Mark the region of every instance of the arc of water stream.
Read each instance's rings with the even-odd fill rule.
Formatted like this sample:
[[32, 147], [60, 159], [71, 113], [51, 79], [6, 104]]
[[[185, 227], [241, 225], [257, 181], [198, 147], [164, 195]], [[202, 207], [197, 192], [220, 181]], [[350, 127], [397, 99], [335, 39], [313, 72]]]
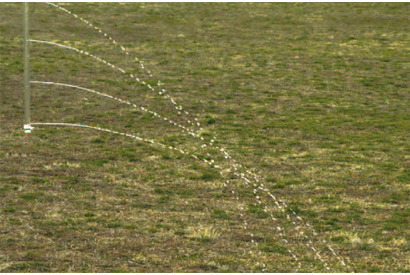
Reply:
[[[85, 51], [80, 50], [69, 46], [47, 41], [33, 40], [29, 41], [40, 43], [52, 45], [72, 50], [90, 57], [98, 61], [103, 63], [108, 66], [119, 71], [124, 74], [126, 74], [125, 70], [110, 63], [105, 60], [100, 58]], [[51, 82], [32, 81], [32, 83], [39, 83], [53, 85], [51, 84], [76, 88], [87, 91], [102, 95], [132, 106], [138, 108], [136, 105], [118, 98], [115, 98], [109, 95], [100, 93], [93, 90], [73, 85], [60, 83], [56, 84]], [[327, 265], [324, 261], [320, 255], [313, 246], [313, 242], [310, 242], [312, 246], [311, 249], [315, 252], [316, 256], [324, 265], [326, 269], [329, 269]], [[193, 136], [196, 136], [194, 132], [187, 128], [172, 121], [167, 120], [172, 124], [183, 129]], [[161, 116], [157, 113], [142, 107], [141, 109], [148, 112], [152, 113], [155, 117], [161, 118]], [[215, 147], [224, 153], [225, 157], [232, 159], [232, 158], [223, 148]], [[134, 79], [136, 79], [139, 83], [139, 79], [130, 74], [129, 76]], [[244, 178], [245, 182], [249, 182], [247, 178]], [[255, 196], [256, 199], [259, 200], [260, 196]], [[279, 231], [284, 230], [279, 227], [277, 227]], [[204, 140], [203, 137], [198, 137], [202, 140]], [[279, 206], [277, 203], [275, 198], [275, 204]], [[270, 194], [271, 197], [274, 198], [273, 195]], [[283, 211], [285, 209], [279, 208]], [[243, 177], [241, 174], [239, 177]], [[289, 216], [287, 216], [287, 217], [289, 221]]]
[[[274, 200], [274, 204], [276, 205], [278, 209], [284, 213], [288, 221], [292, 223], [295, 227], [299, 234], [303, 236], [309, 243], [305, 244], [308, 248], [312, 250], [316, 256], [323, 264], [326, 269], [330, 270], [329, 266], [322, 257], [320, 253], [311, 240], [307, 236], [304, 231], [301, 231], [294, 221], [291, 220], [289, 214], [285, 213], [285, 208], [289, 208], [288, 207], [285, 202], [280, 200], [277, 200], [275, 196], [266, 188], [264, 186], [254, 174], [254, 178], [259, 185], [253, 183], [253, 192], [255, 196], [256, 201], [260, 204], [262, 204], [261, 197], [257, 195], [258, 189], [262, 190], [266, 192], [270, 198]], [[226, 158], [231, 159], [234, 163], [233, 167], [236, 172], [234, 174], [239, 178], [243, 179], [246, 185], [251, 187], [252, 182], [246, 177], [244, 173], [239, 173], [237, 168], [244, 168], [222, 148], [219, 149], [224, 153]], [[291, 213], [295, 215], [298, 221], [302, 222], [301, 224], [314, 231], [313, 232], [316, 237], [317, 235], [316, 231], [308, 224], [304, 224], [303, 219], [292, 210], [291, 209]], [[336, 256], [343, 266], [346, 266], [343, 260], [339, 258], [332, 248], [324, 239], [323, 242], [327, 245], [328, 249]], [[270, 215], [272, 221], [276, 221], [271, 212], [269, 213], [266, 205], [263, 210]], [[282, 231], [284, 230], [279, 226], [275, 226], [281, 237], [283, 236]], [[252, 174], [250, 171], [245, 168], [245, 172]], [[281, 202], [286, 207], [283, 207], [278, 203]], [[295, 255], [291, 254], [296, 259]], [[283, 238], [286, 243], [288, 242]]]
[[[260, 181], [256, 174], [252, 173], [234, 160], [235, 164], [238, 168], [244, 168], [246, 174], [247, 174], [254, 179], [257, 184], [252, 185], [256, 188], [252, 191], [256, 194], [260, 190], [264, 191], [268, 196], [269, 198], [273, 200], [278, 209], [284, 213], [289, 222], [291, 222], [296, 227], [298, 223], [310, 230], [314, 236], [314, 237], [318, 238], [318, 234], [316, 230], [308, 223], [303, 220], [300, 216], [296, 214], [296, 212], [287, 205], [286, 202], [276, 198]], [[341, 264], [341, 265], [350, 269], [351, 267], [347, 265], [343, 259], [338, 254], [330, 245], [325, 239], [321, 239], [323, 243], [326, 247], [332, 254]], [[308, 237], [305, 232], [298, 229], [300, 235], [301, 235], [310, 243], [305, 245], [317, 254], [317, 249], [315, 248], [313, 243]], [[292, 221], [289, 215], [285, 211], [285, 209], [290, 211], [292, 215], [295, 215], [296, 222]], [[239, 174], [247, 183], [251, 184], [250, 180], [244, 176], [245, 174]], [[318, 253], [318, 259], [324, 263], [321, 256]]]
[[[124, 74], [128, 73], [123, 69], [114, 65], [99, 57], [82, 50], [76, 48], [61, 44], [47, 41], [35, 40], [29, 40], [33, 42], [47, 44], [75, 51], [81, 54], [83, 54], [92, 58], [114, 69], [119, 71]], [[230, 155], [227, 151], [222, 148], [216, 146], [214, 147], [223, 153], [227, 159], [231, 159], [236, 162]], [[328, 269], [327, 265], [318, 253], [314, 247], [312, 247], [312, 250], [315, 251], [316, 257], [326, 266], [324, 267]], [[185, 130], [192, 135], [196, 136], [193, 131], [180, 125], [179, 126], [175, 123], [173, 123], [175, 126], [180, 127]], [[115, 99], [115, 100], [134, 106], [134, 105], [129, 102], [119, 99]], [[64, 86], [73, 87], [76, 85], [72, 85], [59, 83], [59, 85]], [[139, 79], [135, 77], [131, 74], [128, 75], [132, 78], [138, 81], [139, 83]], [[90, 89], [84, 88], [79, 88], [82, 90], [91, 91]], [[155, 116], [160, 117], [156, 112], [152, 112]], [[257, 196], [254, 197], [258, 200], [260, 198]], [[277, 226], [280, 231], [284, 230]], [[45, 82], [43, 83], [51, 84], [51, 82]], [[203, 137], [198, 137], [202, 140], [204, 140]], [[249, 179], [244, 178], [245, 182]], [[111, 97], [112, 96], [104, 95], [107, 97]], [[99, 92], [92, 91], [97, 94]], [[143, 106], [142, 110], [146, 110]], [[243, 177], [241, 174], [239, 177]], [[212, 146], [212, 143], [209, 144]], [[134, 107], [138, 108], [137, 106]], [[75, 87], [78, 88], [78, 86]], [[150, 88], [150, 86], [147, 87]], [[32, 82], [35, 83], [37, 82]]]
[[[289, 215], [284, 212], [285, 208], [289, 210], [295, 217], [297, 222], [300, 223], [310, 230], [315, 237], [318, 237], [319, 234], [317, 232], [310, 224], [306, 222], [292, 209], [287, 205], [285, 201], [279, 200], [262, 184], [259, 184], [259, 186], [254, 185], [258, 189], [266, 192], [270, 198], [274, 200], [275, 203], [282, 212], [287, 215], [288, 221], [289, 219]], [[330, 245], [325, 239], [322, 239], [323, 244], [329, 249], [334, 257], [345, 267], [350, 268], [340, 256]], [[256, 182], [259, 183], [260, 181], [257, 176], [257, 175], [252, 173], [247, 170], [246, 173], [253, 177]], [[301, 231], [300, 234], [312, 245], [313, 245], [312, 241], [308, 238], [305, 232]], [[291, 221], [293, 225], [297, 226], [296, 225], [295, 221]], [[283, 207], [279, 207], [278, 203], [283, 205]], [[310, 248], [315, 251], [313, 247]]]
[[[80, 53], [84, 53], [85, 55], [89, 55], [95, 59], [106, 64], [107, 65], [122, 72], [122, 73], [126, 73], [124, 70], [101, 59], [86, 52], [67, 46], [55, 43], [45, 41], [31, 40], [35, 42], [50, 44], [70, 49], [75, 50]], [[101, 29], [92, 25], [91, 23], [84, 19], [57, 5], [51, 3], [47, 3], [60, 9], [70, 14], [79, 19], [91, 27], [92, 27], [101, 33], [106, 37], [114, 43], [112, 44], [119, 45], [116, 41], [111, 38], [107, 33], [103, 33]], [[262, 184], [257, 188], [269, 193], [267, 194], [275, 200], [275, 204], [283, 211], [285, 210], [279, 207], [278, 203], [274, 197], [266, 188], [262, 188]], [[345, 266], [344, 262], [340, 259], [332, 248], [323, 239], [323, 241], [332, 252], [341, 262]], [[225, 158], [231, 158], [223, 148], [220, 148], [220, 151], [225, 154]], [[151, 91], [155, 90], [149, 85], [142, 81], [142, 84], [148, 87]], [[120, 45], [121, 50], [126, 54], [129, 55], [129, 54], [124, 47]], [[292, 214], [296, 215], [298, 221], [303, 221], [292, 209]], [[140, 64], [142, 69], [145, 70], [143, 64], [136, 57], [136, 59]], [[176, 106], [176, 102], [170, 97], [170, 101]], [[139, 82], [140, 82], [138, 78], [136, 78], [131, 74], [130, 76]], [[309, 224], [305, 224], [314, 231], [315, 236], [318, 234], [310, 227]], [[286, 207], [288, 206], [283, 201], [279, 201]], [[319, 260], [323, 261], [319, 254], [317, 254]], [[313, 251], [317, 251], [314, 247], [311, 247]], [[153, 75], [148, 71], [147, 71], [151, 77]], [[176, 109], [182, 110], [182, 106]], [[214, 138], [209, 145], [212, 145]], [[160, 86], [160, 82], [158, 80], [158, 86]], [[258, 183], [259, 182], [256, 177], [255, 179]], [[257, 196], [257, 200], [261, 197]], [[287, 215], [288, 221], [290, 217]], [[201, 124], [197, 123], [198, 127]], [[312, 245], [314, 244], [309, 240]], [[300, 233], [303, 235], [303, 231]], [[245, 177], [245, 182], [247, 182], [246, 179]], [[292, 221], [293, 225], [295, 223]], [[308, 236], [304, 235], [306, 238]], [[245, 171], [248, 173], [248, 170]], [[185, 129], [181, 127], [179, 128]], [[218, 147], [215, 148], [219, 149]], [[265, 210], [266, 213], [266, 207]]]
[[[107, 66], [122, 73], [127, 75], [132, 79], [145, 86], [150, 90], [155, 92], [150, 85], [141, 80], [130, 73], [127, 73], [124, 69], [113, 64], [101, 58], [86, 51], [80, 50], [80, 49], [65, 45], [53, 42], [32, 39], [28, 41], [43, 44], [45, 44], [62, 48], [74, 51], [78, 53], [89, 57], [97, 61], [102, 63]], [[181, 125], [177, 127], [182, 128], [191, 133], [192, 136], [195, 132], [195, 136], [196, 135], [204, 142], [204, 138], [202, 137], [193, 130]], [[212, 146], [215, 141], [216, 137], [214, 136], [211, 140], [208, 145]], [[172, 103], [176, 102], [166, 94], [165, 97], [169, 98]], [[219, 150], [220, 150], [219, 147], [214, 147]], [[208, 146], [205, 143], [204, 147]], [[199, 130], [203, 130], [202, 128]]]
[[[245, 173], [240, 173], [237, 167], [244, 168], [239, 164], [235, 164], [235, 175], [240, 178], [244, 180], [245, 184], [250, 187], [254, 186], [253, 192], [255, 196], [257, 203], [262, 206], [263, 204], [261, 200], [261, 197], [257, 195], [258, 191], [261, 190], [265, 192], [270, 198], [274, 200], [274, 205], [286, 216], [287, 220], [293, 224], [300, 235], [303, 236], [308, 243], [303, 244], [311, 250], [312, 250], [317, 259], [321, 262], [327, 270], [331, 270], [327, 263], [320, 254], [320, 252], [306, 234], [306, 232], [302, 231], [295, 221], [292, 220], [286, 211], [288, 208], [296, 218], [297, 222], [300, 223], [307, 228], [313, 231], [314, 236], [317, 237], [318, 235], [316, 231], [308, 223], [304, 223], [303, 219], [287, 206], [285, 202], [277, 199], [268, 189], [264, 187], [264, 186], [254, 174], [255, 180], [259, 185], [253, 183], [250, 179], [245, 176]], [[336, 258], [340, 261], [343, 266], [347, 266], [343, 260], [338, 256], [333, 248], [323, 239], [323, 242]], [[268, 213], [271, 218], [271, 220], [275, 222], [276, 220], [272, 214], [269, 210], [265, 204], [264, 208], [264, 212]], [[284, 230], [279, 226], [276, 228], [280, 236], [283, 236], [282, 232], [280, 232]], [[253, 173], [249, 172], [247, 169], [245, 172], [252, 175]], [[286, 244], [286, 239], [284, 239]]]
[[[297, 227], [295, 222], [291, 220], [289, 214], [285, 213], [285, 208], [290, 210], [291, 214], [295, 216], [297, 223], [301, 224], [312, 232], [315, 237], [319, 236], [314, 228], [310, 224], [305, 222], [301, 217], [283, 201], [278, 199], [261, 183], [257, 176], [245, 168], [234, 159], [228, 155], [228, 158], [231, 158], [234, 163], [235, 167], [235, 171], [237, 171], [237, 176], [240, 177], [245, 181], [246, 185], [250, 185], [251, 181], [242, 173], [238, 173], [238, 168], [244, 168], [246, 173], [253, 177], [257, 184], [252, 184], [255, 188], [253, 191], [255, 195], [259, 190], [264, 191], [274, 202], [278, 209], [284, 213], [288, 221], [292, 223], [296, 228], [300, 235], [301, 235], [310, 243], [305, 245], [309, 248], [315, 253], [317, 258], [323, 263], [325, 267], [329, 270], [327, 264], [320, 255], [316, 248], [314, 246], [313, 242], [309, 239], [307, 235]], [[333, 255], [343, 266], [350, 268], [331, 246], [323, 239], [322, 241], [326, 247], [330, 250]], [[257, 195], [256, 198], [258, 200], [261, 198]], [[279, 205], [282, 204], [283, 206]]]
[[[269, 197], [274, 200], [274, 203], [281, 212], [286, 216], [287, 220], [293, 224], [300, 235], [304, 237], [308, 242], [304, 245], [313, 251], [314, 254], [317, 259], [322, 262], [326, 270], [331, 270], [327, 263], [320, 254], [320, 252], [309, 238], [304, 231], [301, 230], [285, 211], [285, 208], [289, 208], [286, 203], [278, 199], [266, 188], [264, 186], [255, 175], [255, 180], [258, 184], [253, 184], [253, 193], [258, 204], [262, 205], [261, 197], [257, 195], [258, 189], [266, 192]], [[246, 185], [252, 188], [252, 182], [246, 177], [244, 173], [239, 173], [238, 168], [244, 168], [222, 148], [221, 152], [225, 153], [226, 158], [231, 159], [234, 163], [233, 167], [235, 171], [234, 175], [243, 180]], [[303, 219], [292, 210], [291, 209], [291, 213], [296, 216], [297, 222], [302, 223], [302, 225], [312, 230], [315, 236], [319, 234], [308, 224], [303, 222]], [[327, 247], [332, 253], [341, 263], [344, 266], [346, 266], [345, 262], [338, 256], [333, 248], [324, 240], [323, 241], [327, 246]], [[275, 228], [286, 243], [288, 243], [282, 234], [283, 228], [278, 225]], [[274, 218], [272, 212], [268, 213], [268, 209], [266, 205], [263, 210], [270, 215], [272, 221], [276, 224], [276, 219]], [[252, 174], [249, 170], [245, 169], [245, 172]], [[279, 202], [285, 205], [285, 207], [281, 206]], [[295, 255], [291, 253], [295, 260], [296, 260]]]
[[153, 111], [147, 107], [139, 106], [126, 100], [117, 97], [104, 93], [96, 91], [91, 89], [69, 84], [63, 83], [52, 82], [40, 81], [30, 81], [30, 83], [35, 84], [52, 85], [57, 86], [61, 86], [73, 88], [84, 91], [88, 92], [104, 97], [114, 100], [141, 110], [145, 112], [149, 113], [155, 117], [167, 122], [173, 125], [174, 126], [181, 128], [182, 130], [186, 132], [190, 135], [198, 138], [204, 141], [203, 137], [201, 137], [193, 131], [190, 129], [158, 113]]
[[[137, 109], [140, 109], [144, 111], [152, 114], [156, 117], [160, 119], [167, 120], [164, 116], [164, 118], [160, 115], [148, 109], [143, 107], [139, 107], [131, 102], [118, 98], [105, 93], [100, 92], [90, 89], [74, 85], [62, 83], [49, 82], [39, 81], [31, 81], [31, 83], [36, 84], [62, 86], [74, 88], [84, 91], [88, 92], [104, 97], [115, 100], [121, 103], [129, 105]], [[279, 234], [286, 244], [287, 242], [282, 233], [280, 226], [274, 227], [280, 229]], [[183, 126], [179, 125], [174, 122], [168, 120], [172, 125], [176, 126], [180, 126], [180, 128], [184, 129]], [[288, 250], [295, 260], [297, 259], [294, 253], [290, 250]], [[92, 127], [82, 125], [78, 125], [78, 127], [90, 128]], [[214, 163], [213, 158], [209, 161], [205, 160], [206, 163]], [[238, 193], [232, 192], [236, 197], [239, 201]], [[62, 124], [44, 124], [47, 125], [64, 125]], [[253, 241], [253, 242], [257, 247], [257, 242]], [[193, 155], [194, 158], [197, 158], [197, 155]], [[72, 126], [73, 124], [63, 124]], [[216, 164], [214, 167], [219, 168]], [[244, 214], [240, 214], [242, 218]], [[245, 230], [247, 225], [245, 223]], [[272, 213], [270, 214], [273, 219]], [[184, 154], [181, 150], [180, 152]], [[253, 234], [250, 235], [253, 237]], [[164, 147], [165, 145], [161, 146]], [[96, 128], [91, 128], [94, 129]]]
[[[187, 131], [183, 126], [176, 123], [144, 107], [140, 107], [126, 100], [121, 99], [108, 94], [96, 91], [91, 89], [69, 84], [61, 83], [50, 82], [40, 81], [31, 81], [30, 83], [34, 84], [38, 84], [60, 86], [74, 88], [79, 90], [84, 91], [117, 101], [123, 104], [125, 104], [152, 114], [153, 115], [158, 118], [169, 122], [173, 125], [181, 128], [186, 131], [193, 136], [201, 138], [193, 133]], [[42, 125], [70, 126], [74, 126], [93, 129], [98, 129], [95, 127], [84, 125], [76, 124], [58, 123], [50, 124], [52, 123], [46, 123]], [[288, 243], [281, 231], [282, 231], [281, 227], [278, 225], [274, 227], [280, 229], [279, 234], [285, 243]], [[298, 260], [295, 254], [289, 249], [287, 250], [297, 262]], [[214, 160], [212, 158], [210, 161], [203, 159], [204, 162], [210, 164], [214, 164]], [[236, 197], [239, 201], [238, 192], [231, 191]], [[252, 244], [253, 242], [257, 248], [258, 243], [252, 238]], [[198, 159], [197, 155], [191, 154], [193, 158]], [[221, 170], [219, 166], [215, 165], [213, 167]], [[247, 229], [247, 225], [245, 220], [245, 223], [244, 229]], [[186, 152], [181, 151], [179, 152], [186, 155]], [[112, 131], [110, 132], [118, 134], [119, 132]], [[161, 147], [166, 147], [166, 145], [161, 144]], [[109, 132], [109, 130], [105, 128], [105, 132]], [[271, 213], [273, 221], [277, 221], [273, 217]], [[240, 213], [242, 219], [244, 214]], [[251, 232], [251, 237], [254, 238], [254, 236]], [[223, 176], [222, 170], [220, 173]], [[98, 128], [100, 130], [103, 128]], [[226, 182], [229, 184], [229, 181]], [[243, 208], [240, 210], [244, 210]]]
[[[32, 125], [56, 126], [73, 127], [89, 129], [95, 130], [112, 134], [123, 136], [147, 143], [166, 149], [178, 152], [182, 154], [203, 162], [213, 168], [219, 169], [222, 176], [223, 176], [223, 172], [222, 168], [207, 160], [199, 157], [196, 155], [188, 152], [176, 147], [163, 144], [150, 139], [140, 137], [134, 134], [130, 134], [109, 129], [100, 127], [81, 124], [66, 123], [52, 122], [33, 122]], [[254, 238], [254, 234], [251, 233], [251, 241], [257, 248], [258, 244]], [[241, 226], [244, 230], [248, 230], [246, 221], [244, 221], [245, 226]], [[262, 264], [263, 269], [261, 270], [265, 271], [266, 264]], [[236, 192], [236, 199], [239, 200], [238, 192]], [[239, 215], [243, 218], [243, 213]], [[232, 192], [234, 195], [235, 193], [233, 190]], [[228, 179], [226, 182], [229, 183]], [[291, 251], [289, 250], [295, 258]], [[243, 211], [243, 207], [241, 210]]]
[[[50, 82], [40, 81], [31, 81], [32, 84], [36, 84], [51, 85], [69, 87], [88, 92], [104, 97], [108, 98], [144, 111], [152, 114], [157, 118], [166, 120], [172, 124], [172, 125], [179, 126], [184, 129], [183, 126], [177, 124], [154, 112], [146, 108], [142, 107], [138, 108], [138, 106], [130, 102], [113, 96], [105, 93], [100, 92], [90, 89], [70, 84]], [[33, 125], [44, 125], [65, 126], [78, 127], [92, 129], [125, 136], [134, 138], [140, 141], [143, 141], [158, 145], [163, 148], [168, 147], [165, 145], [148, 139], [144, 139], [134, 135], [132, 135], [98, 127], [91, 126], [78, 124], [60, 123], [33, 123]], [[169, 149], [178, 150], [182, 154], [189, 155], [194, 158], [200, 160], [204, 161], [206, 164], [210, 165], [214, 168], [221, 169], [220, 173], [223, 177], [222, 169], [218, 166], [214, 164], [214, 160], [212, 159], [209, 161], [205, 159], [201, 159], [194, 154], [190, 154], [180, 149], [170, 146]], [[254, 239], [254, 236], [251, 232], [252, 242], [257, 248], [258, 244]], [[245, 226], [242, 227], [247, 231], [247, 224], [245, 220]], [[239, 201], [238, 193], [236, 191], [236, 197]], [[295, 257], [293, 253], [289, 250], [290, 253]], [[242, 212], [239, 216], [243, 217]], [[235, 192], [232, 193], [235, 194]], [[263, 266], [264, 269], [264, 263]]]
[[[273, 223], [276, 224], [274, 227], [280, 236], [286, 244], [290, 244], [284, 237], [284, 228], [279, 225], [276, 218], [273, 215], [271, 211], [269, 211], [268, 207], [262, 202], [261, 198], [257, 193], [256, 187], [253, 191], [256, 201], [262, 208], [263, 206], [263, 211], [269, 215]], [[326, 270], [330, 270], [328, 263], [324, 260], [320, 254], [320, 252], [308, 238], [307, 238], [310, 244], [303, 244], [313, 251], [316, 258], [322, 263]], [[287, 220], [293, 224], [300, 235], [305, 236], [303, 231], [301, 231], [299, 227], [292, 221], [287, 213], [285, 213], [285, 209], [279, 205], [277, 201], [275, 201], [275, 205], [284, 213], [287, 218]], [[248, 178], [244, 176], [244, 173], [235, 172], [234, 175], [244, 180], [245, 185], [252, 188], [255, 187], [257, 186], [255, 185], [252, 186], [252, 182]], [[288, 249], [288, 251], [293, 257], [297, 261], [298, 261], [295, 255]], [[235, 171], [238, 171], [235, 165]], [[299, 269], [300, 267], [300, 261], [299, 263]]]
[[[65, 45], [53, 42], [31, 39], [28, 41], [37, 43], [50, 45], [70, 50], [74, 51], [78, 53], [89, 57], [97, 61], [102, 63], [107, 66], [122, 73], [123, 74], [127, 75], [132, 79], [141, 84], [153, 92], [156, 92], [152, 87], [151, 85], [146, 83], [146, 82], [139, 79], [139, 78], [128, 72], [122, 68], [115, 65], [101, 58], [86, 51], [80, 50], [80, 49]], [[169, 99], [176, 109], [179, 110], [179, 107], [175, 101], [172, 97], [166, 94], [164, 95], [160, 92], [159, 95], [163, 95], [163, 97]]]
[[[124, 46], [120, 45], [117, 41], [112, 38], [112, 36], [105, 32], [100, 28], [92, 24], [92, 23], [78, 15], [54, 3], [46, 2], [45, 3], [58, 9], [70, 15], [92, 28], [109, 40], [116, 46], [120, 49], [123, 54], [130, 56], [129, 52], [128, 52]], [[178, 105], [172, 97], [168, 96], [173, 104], [175, 105], [175, 109], [179, 111], [183, 111], [185, 115], [191, 115], [180, 105]], [[153, 77], [150, 71], [146, 69], [142, 62], [137, 56], [133, 59], [139, 63], [142, 70], [147, 72], [147, 73], [151, 78]], [[193, 117], [196, 122], [195, 124], [189, 120], [186, 121], [191, 125], [200, 127], [201, 125], [197, 117]], [[162, 90], [158, 93], [165, 96], [166, 90], [161, 87], [161, 81], [158, 80], [157, 83], [158, 88]]]

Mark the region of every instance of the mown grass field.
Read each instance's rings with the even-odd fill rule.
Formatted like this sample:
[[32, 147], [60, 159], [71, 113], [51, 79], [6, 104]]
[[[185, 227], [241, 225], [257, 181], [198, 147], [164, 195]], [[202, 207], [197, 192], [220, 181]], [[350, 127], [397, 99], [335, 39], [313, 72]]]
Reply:
[[[130, 58], [124, 55], [108, 40], [76, 19], [46, 4], [30, 3], [31, 38], [56, 42], [85, 50], [125, 69], [153, 86], [160, 80], [170, 95], [190, 113], [189, 118], [198, 117], [204, 130], [199, 131], [207, 142], [216, 134], [215, 145], [225, 148], [240, 163], [259, 176], [266, 188], [289, 206], [282, 213], [264, 192], [254, 194], [253, 189], [229, 172], [230, 185], [223, 186], [227, 178], [202, 162], [176, 152], [120, 136], [87, 129], [39, 126], [30, 134], [23, 133], [23, 74], [22, 3], [0, 3], [0, 272], [261, 272], [264, 264], [268, 272], [322, 272], [327, 271], [312, 249], [317, 249], [332, 272], [409, 272], [409, 32], [408, 3], [287, 3], [283, 4], [209, 3], [194, 4], [182, 3], [70, 3], [63, 6], [108, 32], [134, 56], [138, 56], [153, 75], [152, 79]], [[32, 122], [80, 123], [131, 133], [195, 153], [201, 158], [212, 159], [226, 171], [232, 164], [214, 149], [201, 148], [201, 141], [138, 109], [74, 89], [32, 84]], [[47, 45], [31, 43], [31, 80], [69, 83], [111, 94], [149, 108], [185, 126], [185, 116], [176, 113], [169, 101], [122, 74], [75, 52]], [[344, 267], [321, 241], [326, 240], [348, 266]], [[306, 222], [312, 225], [318, 236], [303, 226]], [[298, 225], [305, 232], [311, 243], [299, 234]], [[299, 223], [291, 209], [303, 218], [304, 223]], [[259, 195], [263, 203], [258, 205], [255, 195]], [[297, 255], [297, 262], [287, 250]], [[272, 221], [269, 212], [278, 220]]]

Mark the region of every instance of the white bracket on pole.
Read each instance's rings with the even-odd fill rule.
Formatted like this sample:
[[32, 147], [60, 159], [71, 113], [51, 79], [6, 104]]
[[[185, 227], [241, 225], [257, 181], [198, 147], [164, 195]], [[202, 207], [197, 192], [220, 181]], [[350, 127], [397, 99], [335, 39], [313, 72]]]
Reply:
[[24, 132], [27, 133], [31, 133], [31, 129], [32, 130], [35, 128], [33, 127], [29, 124], [24, 124]]

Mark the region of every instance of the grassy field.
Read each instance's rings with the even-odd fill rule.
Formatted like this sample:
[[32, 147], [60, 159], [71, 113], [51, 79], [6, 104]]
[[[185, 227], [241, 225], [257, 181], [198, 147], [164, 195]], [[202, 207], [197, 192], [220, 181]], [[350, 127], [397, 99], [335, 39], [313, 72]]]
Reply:
[[[187, 155], [121, 136], [80, 128], [39, 126], [29, 135], [23, 132], [23, 108], [22, 3], [0, 3], [0, 272], [261, 272], [326, 272], [326, 264], [332, 272], [410, 272], [409, 251], [409, 30], [408, 3], [284, 3], [203, 3], [199, 4], [177, 3], [71, 3], [62, 5], [110, 34], [134, 56], [144, 61], [145, 70], [103, 36], [73, 17], [49, 5], [38, 3], [30, 4], [31, 38], [56, 42], [85, 50], [125, 69], [156, 89], [158, 80], [189, 115], [178, 114], [168, 100], [127, 76], [77, 52], [31, 42], [31, 80], [68, 83], [110, 94], [149, 108], [181, 125], [192, 127], [185, 120], [197, 117], [203, 129], [198, 131], [207, 143], [216, 135], [215, 145], [202, 148], [200, 140], [141, 110], [76, 89], [32, 84], [32, 122], [59, 122], [87, 124], [130, 133], [193, 153], [220, 166], [223, 172]], [[225, 148], [244, 168], [258, 176], [266, 188], [280, 200], [281, 211], [266, 192], [248, 185], [232, 173], [232, 162], [216, 150], [215, 146]], [[346, 263], [346, 268], [324, 243], [324, 239]], [[314, 250], [320, 251], [321, 261]]]

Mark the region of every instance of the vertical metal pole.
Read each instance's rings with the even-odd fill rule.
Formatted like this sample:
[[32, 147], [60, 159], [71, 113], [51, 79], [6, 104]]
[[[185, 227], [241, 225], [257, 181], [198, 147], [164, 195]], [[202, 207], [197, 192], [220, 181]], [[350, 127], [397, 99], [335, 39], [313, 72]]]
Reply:
[[24, 129], [25, 133], [31, 133], [32, 128], [30, 124], [30, 102], [31, 98], [30, 85], [30, 67], [29, 60], [30, 62], [29, 43], [29, 11], [28, 2], [23, 3], [24, 7], [24, 16], [23, 20], [24, 30]]

